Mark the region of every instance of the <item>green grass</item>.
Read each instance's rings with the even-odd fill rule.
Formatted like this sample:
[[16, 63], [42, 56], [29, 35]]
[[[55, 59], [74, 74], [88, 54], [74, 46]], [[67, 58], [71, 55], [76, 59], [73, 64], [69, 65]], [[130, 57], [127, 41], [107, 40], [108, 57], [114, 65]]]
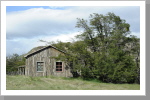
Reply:
[[37, 77], [19, 76], [6, 76], [6, 89], [9, 90], [138, 90], [140, 89], [140, 85], [138, 84], [120, 84], [104, 83], [97, 80], [93, 80], [87, 81], [88, 80], [83, 80], [80, 78], [70, 78], [60, 77], [50, 76], [46, 78], [47, 77]]

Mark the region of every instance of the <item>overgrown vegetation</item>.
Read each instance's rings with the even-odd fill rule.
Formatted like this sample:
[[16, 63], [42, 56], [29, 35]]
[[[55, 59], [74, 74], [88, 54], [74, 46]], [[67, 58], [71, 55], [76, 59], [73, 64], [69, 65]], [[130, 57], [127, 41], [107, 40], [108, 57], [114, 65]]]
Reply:
[[90, 21], [83, 19], [78, 18], [76, 27], [84, 30], [80, 33], [82, 34], [76, 36], [77, 41], [72, 42], [74, 43], [67, 42], [69, 43], [64, 43], [60, 41], [56, 43], [55, 42], [51, 42], [51, 46], [52, 45], [64, 51], [68, 54], [64, 55], [59, 55], [59, 57], [55, 57], [55, 59], [57, 59], [65, 61], [69, 65], [67, 66], [71, 66], [72, 72], [74, 75], [80, 74], [83, 79], [98, 79], [105, 82], [114, 83], [140, 83], [140, 65], [139, 67], [140, 61], [139, 57], [140, 51], [140, 39], [135, 36], [131, 35], [130, 29], [130, 25], [124, 20], [117, 16], [113, 13], [109, 13], [105, 15], [95, 13], [90, 15], [89, 20]]
[[[67, 55], [60, 55], [57, 57], [53, 57], [56, 59], [61, 60], [66, 62], [71, 69], [74, 77], [78, 77], [80, 75], [82, 79], [89, 80], [94, 79], [105, 82], [110, 83], [139, 83], [140, 85], [140, 61], [139, 57], [140, 53], [140, 39], [133, 35], [131, 35], [130, 29], [130, 25], [124, 20], [122, 19], [118, 16], [113, 13], [109, 13], [105, 15], [94, 13], [89, 16], [89, 20], [82, 19], [78, 18], [76, 27], [82, 29], [81, 34], [76, 36], [77, 41], [69, 42], [65, 43], [60, 41], [56, 42], [49, 42], [41, 40], [43, 42], [45, 42], [54, 46], [61, 50], [65, 51]], [[6, 58], [7, 66], [6, 65], [7, 71], [10, 71], [17, 70], [16, 67], [17, 66], [24, 64], [25, 60], [23, 57], [21, 61], [19, 55], [15, 54], [11, 56]]]
[[18, 71], [18, 66], [25, 65], [25, 60], [24, 55], [13, 54], [6, 57], [6, 71], [7, 73], [15, 71]]
[[140, 89], [140, 85], [138, 84], [120, 84], [104, 83], [97, 80], [89, 80], [91, 81], [84, 80], [80, 78], [70, 78], [60, 77], [50, 76], [46, 78], [47, 77], [37, 77], [21, 76], [8, 76], [7, 74], [6, 81], [6, 89], [9, 90], [138, 90]]

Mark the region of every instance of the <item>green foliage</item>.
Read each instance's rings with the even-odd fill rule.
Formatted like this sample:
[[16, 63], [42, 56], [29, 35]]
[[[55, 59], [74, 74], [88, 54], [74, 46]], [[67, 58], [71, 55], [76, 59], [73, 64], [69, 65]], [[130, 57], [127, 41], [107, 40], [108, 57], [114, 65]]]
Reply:
[[13, 54], [6, 57], [6, 72], [18, 71], [16, 70], [18, 70], [18, 66], [25, 65], [25, 59], [22, 54], [21, 56], [20, 54], [20, 56], [17, 54]]
[[139, 67], [140, 62], [139, 58], [140, 50], [140, 45], [139, 43], [140, 39], [132, 35], [130, 35], [130, 25], [123, 19], [110, 12], [105, 15], [95, 13], [90, 15], [89, 20], [89, 21], [83, 19], [77, 18], [77, 23], [76, 27], [79, 28], [83, 29], [83, 32], [79, 35], [75, 36], [78, 41], [76, 41], [72, 43], [64, 43], [60, 42], [56, 43], [53, 43], [53, 45], [60, 49], [65, 51], [66, 53], [67, 54], [56, 57], [56, 59], [60, 59], [68, 63], [68, 64], [72, 70], [72, 72], [76, 72], [80, 74], [80, 76], [84, 79], [92, 79], [90, 78], [98, 79], [105, 82], [120, 83], [132, 83], [136, 82], [139, 83], [140, 69], [140, 65]]

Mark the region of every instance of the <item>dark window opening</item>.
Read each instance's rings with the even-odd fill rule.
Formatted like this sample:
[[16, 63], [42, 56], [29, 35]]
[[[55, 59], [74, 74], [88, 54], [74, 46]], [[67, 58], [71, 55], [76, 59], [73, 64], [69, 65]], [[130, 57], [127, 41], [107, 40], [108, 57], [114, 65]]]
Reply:
[[56, 71], [62, 71], [62, 62], [56, 62]]
[[44, 63], [45, 62], [37, 62], [37, 71], [43, 71]]

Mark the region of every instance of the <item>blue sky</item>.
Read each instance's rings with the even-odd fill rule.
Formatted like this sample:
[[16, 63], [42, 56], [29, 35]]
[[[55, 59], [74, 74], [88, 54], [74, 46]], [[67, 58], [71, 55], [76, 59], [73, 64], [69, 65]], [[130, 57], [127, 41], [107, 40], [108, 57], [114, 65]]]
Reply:
[[6, 9], [7, 14], [9, 12], [17, 11], [21, 11], [30, 9], [35, 8], [41, 8], [48, 9], [50, 7], [46, 6], [7, 6]]
[[35, 8], [40, 8], [47, 9], [60, 10], [64, 10], [68, 8], [69, 8], [69, 6], [65, 7], [63, 6], [57, 7], [59, 6], [55, 7], [57, 6], [7, 6], [6, 9], [7, 14], [8, 12], [21, 11], [22, 11]]
[[104, 14], [104, 15], [108, 13], [108, 12], [112, 12], [119, 16], [123, 19], [125, 19], [127, 23], [129, 23], [131, 27], [130, 28], [132, 34], [138, 36], [136, 37], [140, 37], [140, 7], [138, 6], [123, 6], [125, 7], [117, 6], [113, 6], [115, 7], [109, 6], [102, 6], [104, 7], [98, 6], [69, 6], [7, 6], [6, 9], [6, 47], [7, 55], [15, 53], [21, 54], [26, 53], [32, 49], [34, 47], [44, 45], [46, 44], [44, 43], [39, 42], [40, 39], [48, 41], [55, 41], [60, 40], [64, 42], [68, 42], [73, 40], [72, 39], [75, 35], [79, 34], [81, 30], [77, 28], [75, 28], [77, 22], [76, 18], [81, 18], [88, 19], [90, 14], [95, 13]]

